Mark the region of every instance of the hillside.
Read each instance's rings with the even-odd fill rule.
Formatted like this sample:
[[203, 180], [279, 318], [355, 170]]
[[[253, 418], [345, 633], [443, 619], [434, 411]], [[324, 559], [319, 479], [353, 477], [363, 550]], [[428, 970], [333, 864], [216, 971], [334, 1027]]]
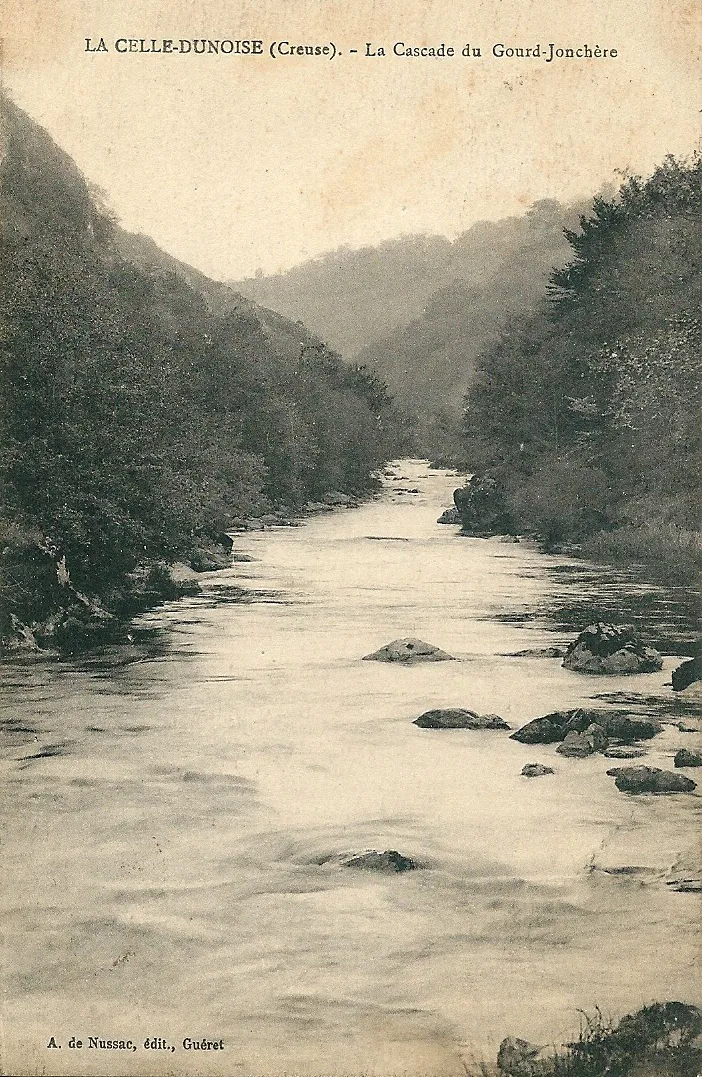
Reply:
[[216, 540], [236, 517], [266, 513], [277, 506], [294, 508], [334, 490], [356, 495], [374, 487], [376, 470], [393, 452], [393, 415], [382, 386], [359, 369], [346, 365], [301, 325], [263, 309], [164, 253], [148, 238], [126, 234], [96, 203], [75, 163], [30, 118], [3, 95], [1, 104], [0, 212], [3, 220], [0, 367], [0, 485], [4, 494], [0, 520], [0, 635], [6, 642], [74, 646], [134, 607], [135, 595], [158, 595], [169, 560], [202, 561], [202, 548]]
[[414, 417], [423, 450], [431, 452], [431, 429], [442, 414], [450, 425], [461, 412], [462, 398], [472, 379], [478, 354], [498, 337], [511, 318], [529, 312], [542, 294], [552, 268], [564, 265], [570, 249], [563, 228], [576, 226], [580, 214], [588, 211], [591, 202], [566, 207], [553, 200], [542, 200], [521, 217], [478, 223], [452, 241], [440, 236], [409, 236], [357, 251], [341, 249], [282, 274], [239, 281], [235, 287], [250, 298], [293, 318], [300, 318], [333, 347], [367, 365], [384, 380], [400, 405]]

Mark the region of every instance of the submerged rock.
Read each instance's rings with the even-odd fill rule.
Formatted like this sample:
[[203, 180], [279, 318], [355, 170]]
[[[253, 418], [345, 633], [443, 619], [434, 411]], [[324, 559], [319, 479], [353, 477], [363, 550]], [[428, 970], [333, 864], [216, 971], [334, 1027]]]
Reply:
[[400, 873], [418, 869], [417, 863], [395, 850], [388, 850], [381, 852], [374, 850], [368, 850], [361, 853], [352, 855], [341, 860], [342, 866], [363, 870], [387, 874]]
[[586, 628], [568, 648], [563, 663], [563, 667], [572, 671], [590, 674], [631, 674], [659, 671], [662, 667], [662, 657], [655, 649], [647, 645], [629, 629], [606, 624], [600, 622]]
[[413, 723], [421, 728], [436, 729], [506, 730], [511, 727], [499, 716], [494, 714], [481, 715], [468, 709], [456, 708], [430, 710], [419, 716]]
[[640, 765], [629, 767], [620, 767], [609, 769], [606, 774], [614, 777], [616, 786], [620, 791], [634, 793], [663, 793], [692, 792], [696, 787], [696, 783], [684, 775]]
[[604, 756], [608, 758], [623, 759], [639, 758], [645, 755], [645, 751], [639, 748], [622, 746], [611, 746], [604, 751]]
[[542, 776], [555, 773], [554, 769], [545, 765], [538, 763], [531, 763], [524, 766], [520, 775], [530, 778]]
[[456, 507], [452, 507], [445, 510], [438, 519], [436, 523], [443, 524], [461, 524], [461, 516]]
[[530, 648], [511, 653], [508, 657], [522, 657], [545, 658], [563, 658], [565, 655], [565, 648], [556, 646], [551, 646], [542, 648]]
[[437, 647], [415, 638], [401, 638], [393, 641], [378, 650], [363, 657], [364, 661], [374, 661], [412, 663], [422, 661], [439, 661], [456, 660], [453, 656], [443, 651]]
[[674, 757], [674, 764], [676, 768], [687, 767], [697, 767], [702, 766], [702, 753], [684, 748], [681, 748], [676, 753]]

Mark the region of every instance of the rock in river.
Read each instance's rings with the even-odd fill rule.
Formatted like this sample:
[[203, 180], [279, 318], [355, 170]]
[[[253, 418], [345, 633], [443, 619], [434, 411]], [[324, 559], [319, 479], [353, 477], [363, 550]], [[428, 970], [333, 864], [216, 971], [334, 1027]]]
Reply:
[[699, 752], [690, 750], [685, 748], [681, 748], [676, 753], [674, 757], [674, 764], [676, 768], [687, 767], [697, 767], [702, 766], [702, 756]]
[[414, 720], [414, 724], [421, 728], [436, 729], [466, 729], [477, 730], [481, 729], [494, 730], [505, 730], [511, 728], [500, 716], [493, 714], [480, 715], [468, 709], [456, 708], [447, 709], [436, 709], [425, 712]]
[[554, 769], [545, 765], [538, 763], [531, 763], [525, 765], [521, 771], [521, 775], [530, 778], [542, 776], [555, 773]]
[[394, 850], [388, 850], [381, 852], [374, 850], [368, 850], [361, 853], [347, 857], [341, 861], [343, 866], [386, 874], [399, 873], [417, 869], [418, 865], [411, 859]]
[[422, 661], [438, 661], [455, 660], [454, 657], [435, 646], [414, 638], [401, 638], [393, 641], [378, 650], [364, 657], [363, 661], [372, 661], [411, 663]]
[[563, 663], [563, 667], [572, 671], [590, 674], [631, 674], [659, 671], [662, 667], [662, 657], [654, 648], [647, 645], [629, 629], [602, 623], [597, 623], [586, 628], [568, 648]]
[[620, 791], [634, 793], [661, 793], [692, 792], [696, 787], [696, 783], [684, 775], [642, 765], [629, 767], [618, 767], [608, 770], [607, 774], [614, 777], [616, 786]]
[[696, 681], [702, 680], [702, 656], [698, 653], [695, 657], [684, 662], [673, 671], [672, 676], [672, 685], [674, 691], [683, 691]]
[[556, 750], [559, 754], [573, 758], [583, 758], [602, 750], [607, 747], [608, 743], [604, 730], [600, 725], [592, 723], [584, 733], [572, 730], [567, 733], [565, 738]]
[[605, 750], [603, 754], [606, 758], [623, 759], [639, 758], [645, 755], [645, 751], [639, 748], [620, 746], [613, 746]]

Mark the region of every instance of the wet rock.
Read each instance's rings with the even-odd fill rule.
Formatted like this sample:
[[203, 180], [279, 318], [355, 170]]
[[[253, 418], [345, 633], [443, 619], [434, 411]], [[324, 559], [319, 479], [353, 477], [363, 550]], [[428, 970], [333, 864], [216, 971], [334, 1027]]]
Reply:
[[698, 654], [690, 660], [684, 662], [675, 669], [672, 674], [672, 685], [674, 691], [682, 691], [686, 689], [695, 682], [702, 680], [702, 654]]
[[455, 506], [444, 511], [438, 519], [436, 523], [443, 524], [461, 524], [461, 519], [460, 514]]
[[343, 866], [367, 871], [371, 871], [386, 874], [400, 873], [417, 869], [418, 865], [411, 858], [407, 857], [395, 850], [388, 850], [381, 852], [374, 850], [369, 850], [344, 858], [341, 862]]
[[676, 768], [689, 767], [697, 767], [702, 766], [702, 753], [684, 748], [681, 748], [675, 753], [674, 760], [674, 764]]
[[421, 728], [436, 729], [505, 730], [511, 727], [499, 716], [494, 714], [480, 715], [468, 709], [455, 708], [429, 710], [418, 717], [413, 723]]
[[613, 713], [605, 717], [601, 722], [608, 736], [629, 744], [635, 741], [651, 739], [662, 731], [663, 727], [659, 720], [618, 713]]
[[498, 534], [507, 532], [511, 529], [502, 489], [494, 479], [488, 477], [472, 476], [465, 486], [454, 491], [454, 503], [460, 515], [463, 531], [468, 534]]
[[609, 769], [606, 774], [614, 777], [616, 786], [620, 791], [638, 794], [643, 793], [663, 793], [692, 792], [696, 787], [696, 783], [684, 775], [640, 765], [631, 767], [620, 767]]
[[507, 1037], [501, 1042], [498, 1053], [497, 1061], [500, 1077], [539, 1077], [546, 1072], [545, 1061], [538, 1058], [540, 1048], [522, 1039], [513, 1037]]
[[655, 649], [647, 645], [629, 629], [606, 624], [600, 622], [586, 628], [568, 648], [563, 663], [563, 667], [572, 671], [589, 674], [605, 674], [616, 675], [652, 672], [662, 669], [662, 657]]
[[531, 778], [555, 773], [554, 769], [545, 765], [538, 763], [531, 763], [524, 766], [520, 775]]
[[572, 710], [553, 712], [529, 722], [512, 735], [512, 739], [529, 744], [544, 743], [553, 743], [564, 739], [569, 731], [584, 732], [594, 721], [603, 724], [603, 710], [577, 708]]
[[698, 723], [687, 721], [680, 721], [677, 727], [680, 732], [687, 733], [697, 733], [702, 732], [702, 726]]
[[583, 758], [606, 748], [608, 743], [604, 730], [598, 724], [591, 724], [584, 733], [572, 730], [567, 733], [565, 738], [556, 750], [560, 754], [570, 758]]
[[645, 755], [645, 751], [639, 748], [620, 746], [611, 746], [604, 751], [604, 756], [608, 758], [623, 759], [639, 758]]
[[554, 647], [535, 648], [531, 648], [509, 654], [509, 657], [523, 657], [546, 658], [563, 658], [565, 655], [565, 648], [553, 646]]
[[415, 638], [408, 637], [392, 641], [377, 651], [365, 656], [362, 660], [367, 661], [398, 662], [411, 664], [423, 661], [440, 661], [455, 660], [454, 657], [435, 646]]

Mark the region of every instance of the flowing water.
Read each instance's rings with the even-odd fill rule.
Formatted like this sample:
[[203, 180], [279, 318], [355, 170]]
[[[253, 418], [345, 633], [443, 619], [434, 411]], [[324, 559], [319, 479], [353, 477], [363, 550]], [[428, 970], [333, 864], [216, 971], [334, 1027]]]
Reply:
[[[380, 497], [358, 508], [316, 517], [299, 528], [245, 534], [236, 546], [257, 560], [203, 577], [204, 595], [168, 605], [137, 620], [132, 641], [74, 661], [15, 659], [5, 664], [2, 762], [5, 796], [3, 919], [5, 1073], [257, 1074], [282, 1073], [463, 1074], [474, 1059], [491, 1058], [508, 1032], [544, 1044], [577, 1034], [579, 1007], [618, 1015], [658, 998], [698, 1002], [699, 897], [666, 886], [667, 869], [694, 844], [699, 796], [635, 797], [617, 792], [602, 755], [576, 761], [510, 740], [507, 733], [421, 730], [411, 720], [429, 707], [461, 706], [502, 715], [513, 727], [556, 708], [650, 696], [678, 720], [684, 713], [665, 683], [692, 630], [689, 596], [637, 583], [634, 577], [538, 553], [531, 545], [459, 537], [455, 528], [435, 524], [457, 480], [414, 460], [393, 467]], [[593, 679], [565, 671], [557, 658], [511, 656], [512, 651], [563, 644], [604, 608], [668, 644], [663, 674]], [[399, 667], [360, 659], [393, 638], [412, 635], [438, 645], [459, 661]], [[339, 865], [340, 853], [396, 849], [421, 864], [421, 870], [383, 876]], [[649, 745], [647, 763], [671, 767], [674, 749], [696, 740], [671, 724]], [[134, 1040], [139, 1052], [87, 1048], [88, 1036]], [[183, 1051], [183, 1037], [224, 1040], [224, 1051]], [[555, 775], [531, 780], [519, 775], [525, 762], [552, 764]], [[152, 1036], [177, 1049], [143, 1049]]]

